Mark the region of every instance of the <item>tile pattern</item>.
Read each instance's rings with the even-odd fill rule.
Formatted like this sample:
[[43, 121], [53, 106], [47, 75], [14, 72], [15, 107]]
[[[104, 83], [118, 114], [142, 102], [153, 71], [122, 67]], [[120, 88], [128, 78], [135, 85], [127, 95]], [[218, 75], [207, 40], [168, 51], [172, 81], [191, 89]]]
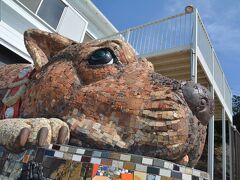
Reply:
[[43, 176], [52, 179], [56, 179], [60, 177], [68, 179], [69, 177], [74, 179], [80, 177], [85, 178], [96, 179], [100, 176], [109, 178], [110, 179], [125, 179], [148, 180], [155, 179], [153, 180], [176, 179], [184, 179], [189, 180], [198, 179], [205, 180], [209, 178], [207, 173], [170, 162], [164, 160], [153, 158], [130, 154], [126, 154], [107, 151], [102, 151], [93, 149], [81, 148], [64, 145], [50, 145], [49, 147], [43, 148], [39, 148], [36, 150], [27, 150], [23, 153], [17, 154], [10, 153], [0, 146], [0, 174], [13, 178], [17, 178], [21, 176], [21, 174], [27, 173], [27, 167], [28, 163], [33, 161], [35, 162], [42, 163], [43, 169]]
[[24, 170], [24, 163], [25, 165], [34, 160], [36, 153], [36, 151], [34, 150], [27, 150], [21, 153], [17, 154], [11, 153], [1, 146], [0, 147], [0, 174], [4, 176], [11, 177], [9, 178], [15, 179], [19, 178]]

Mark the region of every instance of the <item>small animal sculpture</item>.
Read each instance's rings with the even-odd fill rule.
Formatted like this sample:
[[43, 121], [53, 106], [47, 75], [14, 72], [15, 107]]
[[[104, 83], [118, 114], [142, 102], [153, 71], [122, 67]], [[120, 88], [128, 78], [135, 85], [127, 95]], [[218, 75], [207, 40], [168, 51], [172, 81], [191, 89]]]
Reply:
[[164, 159], [191, 166], [195, 165], [200, 157], [204, 146], [206, 134], [206, 127], [213, 114], [213, 100], [208, 90], [202, 86], [189, 81], [178, 81], [170, 79], [154, 72], [153, 65], [144, 58], [138, 58], [133, 50], [126, 42], [117, 39], [102, 41], [97, 40], [85, 43], [78, 43], [57, 34], [33, 29], [25, 32], [24, 37], [26, 47], [33, 60], [34, 68], [32, 72], [29, 64], [21, 64], [5, 65], [0, 67], [0, 98], [3, 102], [0, 106], [3, 120], [0, 121], [0, 143], [10, 150], [17, 152], [35, 146], [41, 146], [53, 143], [68, 143], [86, 147], [111, 150], [132, 153]]

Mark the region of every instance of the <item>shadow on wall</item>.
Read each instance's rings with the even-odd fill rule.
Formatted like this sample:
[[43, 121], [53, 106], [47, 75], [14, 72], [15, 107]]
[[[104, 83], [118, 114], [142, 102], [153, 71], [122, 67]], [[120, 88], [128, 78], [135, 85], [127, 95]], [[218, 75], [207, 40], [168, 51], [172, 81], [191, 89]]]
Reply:
[[26, 64], [30, 63], [23, 58], [19, 56], [10, 50], [5, 47], [1, 45], [0, 46], [0, 66], [4, 64], [8, 64], [23, 63], [28, 63]]

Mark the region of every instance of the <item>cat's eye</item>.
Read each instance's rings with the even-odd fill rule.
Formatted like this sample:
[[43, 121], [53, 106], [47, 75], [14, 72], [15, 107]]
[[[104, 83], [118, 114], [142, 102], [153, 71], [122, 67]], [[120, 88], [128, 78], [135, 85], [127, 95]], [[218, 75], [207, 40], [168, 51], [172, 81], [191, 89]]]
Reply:
[[103, 49], [99, 49], [95, 51], [90, 55], [88, 59], [88, 63], [91, 65], [97, 65], [112, 64], [114, 63], [114, 58], [112, 54], [109, 49], [105, 48], [101, 48]]

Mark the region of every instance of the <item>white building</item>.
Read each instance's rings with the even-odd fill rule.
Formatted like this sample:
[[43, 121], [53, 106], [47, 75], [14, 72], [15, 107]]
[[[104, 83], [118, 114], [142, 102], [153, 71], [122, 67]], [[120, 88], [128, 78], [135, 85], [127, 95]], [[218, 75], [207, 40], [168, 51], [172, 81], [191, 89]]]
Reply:
[[30, 28], [36, 28], [51, 32], [56, 32], [67, 37], [79, 42], [102, 38], [122, 38], [131, 44], [135, 49], [139, 56], [145, 57], [154, 64], [156, 71], [171, 78], [190, 80], [200, 83], [210, 89], [215, 101], [215, 110], [214, 115], [209, 124], [208, 143], [209, 141], [208, 158], [208, 170], [211, 179], [213, 179], [214, 165], [214, 121], [221, 120], [223, 129], [222, 139], [223, 149], [223, 179], [226, 179], [226, 143], [225, 126], [226, 122], [232, 125], [232, 93], [206, 30], [197, 9], [189, 7], [186, 11], [180, 14], [126, 30], [126, 31], [118, 33], [116, 29], [96, 7], [90, 0], [0, 0], [0, 65], [3, 63], [32, 62], [30, 57], [25, 48], [23, 40], [23, 32]]
[[32, 61], [24, 45], [23, 36], [24, 31], [31, 28], [36, 28], [51, 32], [56, 32], [69, 38], [79, 42], [86, 41], [93, 39], [98, 39], [117, 32], [116, 28], [110, 23], [107, 19], [96, 7], [91, 1], [87, 0], [12, 0], [0, 0], [0, 63], [9, 64], [7, 63], [28, 62], [32, 62]]

